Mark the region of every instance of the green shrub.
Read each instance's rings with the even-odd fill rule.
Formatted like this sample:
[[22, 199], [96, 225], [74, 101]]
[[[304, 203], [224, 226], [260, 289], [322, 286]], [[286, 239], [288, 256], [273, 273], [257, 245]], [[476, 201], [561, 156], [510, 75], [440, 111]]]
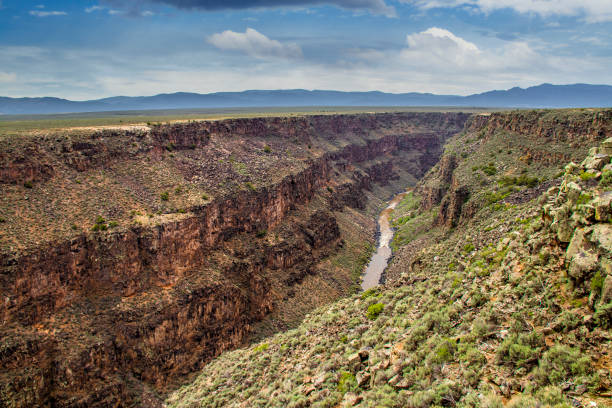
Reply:
[[597, 271], [591, 280], [590, 286], [592, 291], [598, 294], [600, 293], [603, 287], [604, 279], [605, 278], [601, 275], [600, 271]]
[[436, 347], [434, 356], [432, 360], [435, 363], [442, 363], [451, 361], [455, 352], [456, 347], [454, 343], [448, 340], [445, 340]]
[[530, 177], [525, 174], [523, 174], [517, 178], [515, 184], [521, 186], [526, 186], [531, 188], [536, 186], [540, 181], [537, 177]]
[[548, 386], [543, 388], [536, 393], [536, 398], [538, 402], [547, 406], [558, 408], [569, 408], [568, 402], [559, 388], [552, 386]]
[[610, 170], [604, 170], [601, 177], [599, 184], [602, 187], [612, 186], [612, 171]]
[[33, 184], [32, 181], [27, 181], [23, 183], [24, 187], [29, 189], [33, 188]]
[[267, 230], [265, 229], [261, 230], [259, 230], [256, 234], [256, 235], [258, 238], [262, 238], [266, 236], [267, 234]]
[[516, 368], [528, 368], [535, 365], [540, 355], [543, 343], [541, 336], [535, 332], [527, 334], [513, 334], [506, 338], [498, 348], [496, 356], [498, 362], [505, 363]]
[[96, 218], [94, 226], [92, 227], [92, 231], [96, 232], [97, 231], [106, 231], [108, 228], [107, 224], [106, 226], [106, 221], [103, 217], [99, 215]]
[[396, 227], [404, 225], [406, 223], [411, 220], [414, 216], [407, 215], [399, 218], [393, 221], [393, 226]]
[[482, 166], [481, 168], [484, 173], [489, 176], [492, 176], [496, 174], [497, 172], [497, 170], [494, 164], [495, 163], [489, 163], [485, 166]]
[[368, 319], [373, 320], [375, 320], [382, 312], [385, 306], [381, 303], [377, 303], [369, 306], [367, 310], [367, 315]]
[[203, 193], [201, 197], [202, 199], [207, 201], [208, 199], [209, 201], [209, 196], [207, 194]]
[[340, 372], [340, 376], [337, 387], [338, 391], [344, 394], [344, 393], [358, 389], [357, 388], [357, 382], [355, 377], [352, 373], [345, 371]]
[[269, 145], [265, 145], [263, 151], [266, 153], [271, 153], [272, 150], [270, 146]]
[[513, 192], [513, 188], [512, 187], [508, 187], [498, 191], [486, 191], [484, 196], [487, 204], [493, 204], [504, 199], [508, 196]]
[[380, 297], [379, 290], [379, 289], [375, 287], [376, 288], [372, 288], [365, 291], [361, 294], [361, 299], [364, 300], [368, 298], [373, 296]]
[[463, 250], [464, 254], [468, 254], [472, 252], [475, 248], [473, 244], [471, 243], [467, 243], [469, 244], [464, 245]]
[[118, 226], [118, 223], [115, 221], [110, 221], [108, 224], [108, 228], [114, 228]]
[[580, 325], [582, 320], [580, 316], [576, 313], [569, 311], [563, 311], [557, 319], [558, 330], [566, 332], [573, 330]]
[[258, 353], [268, 350], [269, 346], [269, 344], [267, 343], [263, 343], [253, 348], [253, 352]]
[[256, 189], [254, 185], [250, 182], [246, 182], [245, 185], [248, 189], [252, 191], [256, 191]]
[[597, 309], [594, 315], [594, 320], [595, 324], [596, 324], [604, 329], [612, 329], [612, 302], [604, 305], [600, 305]]
[[465, 351], [462, 352], [459, 358], [461, 362], [465, 363], [467, 367], [474, 369], [478, 371], [485, 365], [487, 361], [485, 355], [476, 348], [470, 345], [461, 345], [459, 349], [463, 348]]
[[587, 181], [597, 177], [595, 173], [593, 173], [586, 171], [581, 171], [580, 175], [579, 176], [583, 181]]
[[578, 199], [576, 204], [578, 205], [582, 205], [587, 204], [591, 199], [593, 197], [589, 194], [585, 193], [581, 193]]
[[483, 408], [502, 408], [504, 407], [502, 399], [498, 396], [494, 394], [489, 394], [491, 395], [487, 395], [483, 396], [482, 404], [480, 406]]
[[160, 194], [160, 197], [162, 201], [168, 201], [169, 199], [169, 192], [164, 192]]
[[579, 349], [570, 347], [565, 345], [558, 344], [546, 351], [540, 360], [538, 368], [536, 372], [536, 378], [543, 384], [548, 384], [557, 385], [569, 380], [575, 383], [579, 383], [582, 377], [583, 382], [590, 369], [591, 362], [589, 357], [583, 355]]

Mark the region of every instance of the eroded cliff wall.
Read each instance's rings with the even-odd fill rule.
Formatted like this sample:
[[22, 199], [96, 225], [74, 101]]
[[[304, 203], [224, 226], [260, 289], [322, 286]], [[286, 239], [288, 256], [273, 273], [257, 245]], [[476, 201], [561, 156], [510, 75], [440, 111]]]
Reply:
[[313, 308], [325, 288], [311, 289], [316, 279], [332, 282], [339, 296], [351, 286], [346, 264], [327, 261], [332, 254], [354, 250], [354, 237], [346, 235], [346, 208], [357, 213], [365, 207], [363, 194], [374, 185], [405, 174], [418, 179], [439, 158], [444, 140], [461, 130], [468, 116], [464, 114], [419, 114], [338, 115], [291, 118], [247, 119], [154, 126], [149, 130], [46, 135], [18, 140], [5, 139], [0, 159], [2, 224], [0, 265], [2, 336], [0, 355], [2, 375], [1, 401], [10, 406], [83, 406], [140, 405], [172, 387], [215, 356], [242, 343], [256, 322], [306, 292]]

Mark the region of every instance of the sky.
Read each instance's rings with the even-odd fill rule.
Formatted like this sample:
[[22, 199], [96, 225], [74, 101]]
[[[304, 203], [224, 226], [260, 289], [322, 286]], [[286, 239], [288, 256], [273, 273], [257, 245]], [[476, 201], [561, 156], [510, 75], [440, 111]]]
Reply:
[[0, 0], [0, 96], [21, 97], [51, 96], [79, 100], [87, 100], [120, 95], [135, 96], [183, 91], [203, 93], [255, 89], [321, 89], [346, 91], [423, 92], [464, 95], [498, 89], [533, 86], [543, 83], [566, 84], [577, 83], [612, 84], [612, 0], [77, 0]]

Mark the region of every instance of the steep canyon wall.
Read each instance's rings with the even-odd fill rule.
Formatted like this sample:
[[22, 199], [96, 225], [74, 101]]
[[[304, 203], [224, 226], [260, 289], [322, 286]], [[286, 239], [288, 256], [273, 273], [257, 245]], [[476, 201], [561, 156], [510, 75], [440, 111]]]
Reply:
[[[285, 286], [297, 285], [309, 274], [317, 273], [316, 264], [345, 244], [333, 213], [347, 206], [363, 208], [361, 191], [394, 175], [393, 166], [409, 157], [418, 178], [439, 159], [445, 140], [462, 129], [468, 114], [415, 114], [338, 115], [291, 118], [242, 119], [154, 126], [150, 131], [108, 131], [78, 135], [47, 135], [6, 144], [0, 156], [0, 185], [5, 195], [25, 200], [21, 220], [9, 209], [0, 257], [1, 379], [0, 401], [6, 406], [139, 406], [199, 369], [211, 358], [242, 343], [254, 325], [279, 304], [271, 276], [279, 276]], [[161, 169], [174, 177], [178, 173], [182, 184], [170, 200], [159, 201], [158, 185], [137, 185], [134, 204], [125, 204], [132, 195], [78, 195], [74, 207], [107, 206], [119, 225], [116, 229], [75, 232], [76, 221], [67, 229], [61, 216], [41, 231], [33, 209], [38, 202], [54, 211], [53, 197], [68, 183], [78, 190], [86, 180], [112, 176], [130, 186], [131, 176], [146, 180], [147, 172]], [[305, 211], [303, 206], [317, 196], [326, 196], [327, 207]], [[131, 207], [140, 209], [147, 204], [153, 224], [142, 223]], [[194, 204], [191, 192], [204, 187], [213, 194]], [[33, 237], [22, 232], [39, 229], [41, 235]], [[225, 178], [237, 181], [229, 187], [222, 182]], [[183, 200], [180, 192], [181, 188], [191, 194]], [[244, 168], [254, 162], [249, 174]]]

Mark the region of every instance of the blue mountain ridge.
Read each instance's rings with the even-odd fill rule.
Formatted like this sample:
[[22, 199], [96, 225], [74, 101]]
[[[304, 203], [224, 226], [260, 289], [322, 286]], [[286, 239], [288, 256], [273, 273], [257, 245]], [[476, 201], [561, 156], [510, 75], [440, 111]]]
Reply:
[[612, 107], [612, 86], [583, 84], [561, 85], [543, 84], [525, 89], [517, 87], [507, 90], [496, 90], [467, 96], [447, 95], [439, 95], [428, 93], [386, 93], [378, 91], [362, 92], [344, 92], [340, 91], [295, 89], [285, 90], [251, 90], [240, 92], [221, 92], [205, 94], [182, 92], [135, 97], [119, 96], [94, 100], [78, 101], [50, 97], [30, 98], [18, 98], [0, 97], [0, 114], [40, 114], [165, 109], [232, 108], [261, 107], [349, 106], [407, 106], [509, 108], [555, 108]]

